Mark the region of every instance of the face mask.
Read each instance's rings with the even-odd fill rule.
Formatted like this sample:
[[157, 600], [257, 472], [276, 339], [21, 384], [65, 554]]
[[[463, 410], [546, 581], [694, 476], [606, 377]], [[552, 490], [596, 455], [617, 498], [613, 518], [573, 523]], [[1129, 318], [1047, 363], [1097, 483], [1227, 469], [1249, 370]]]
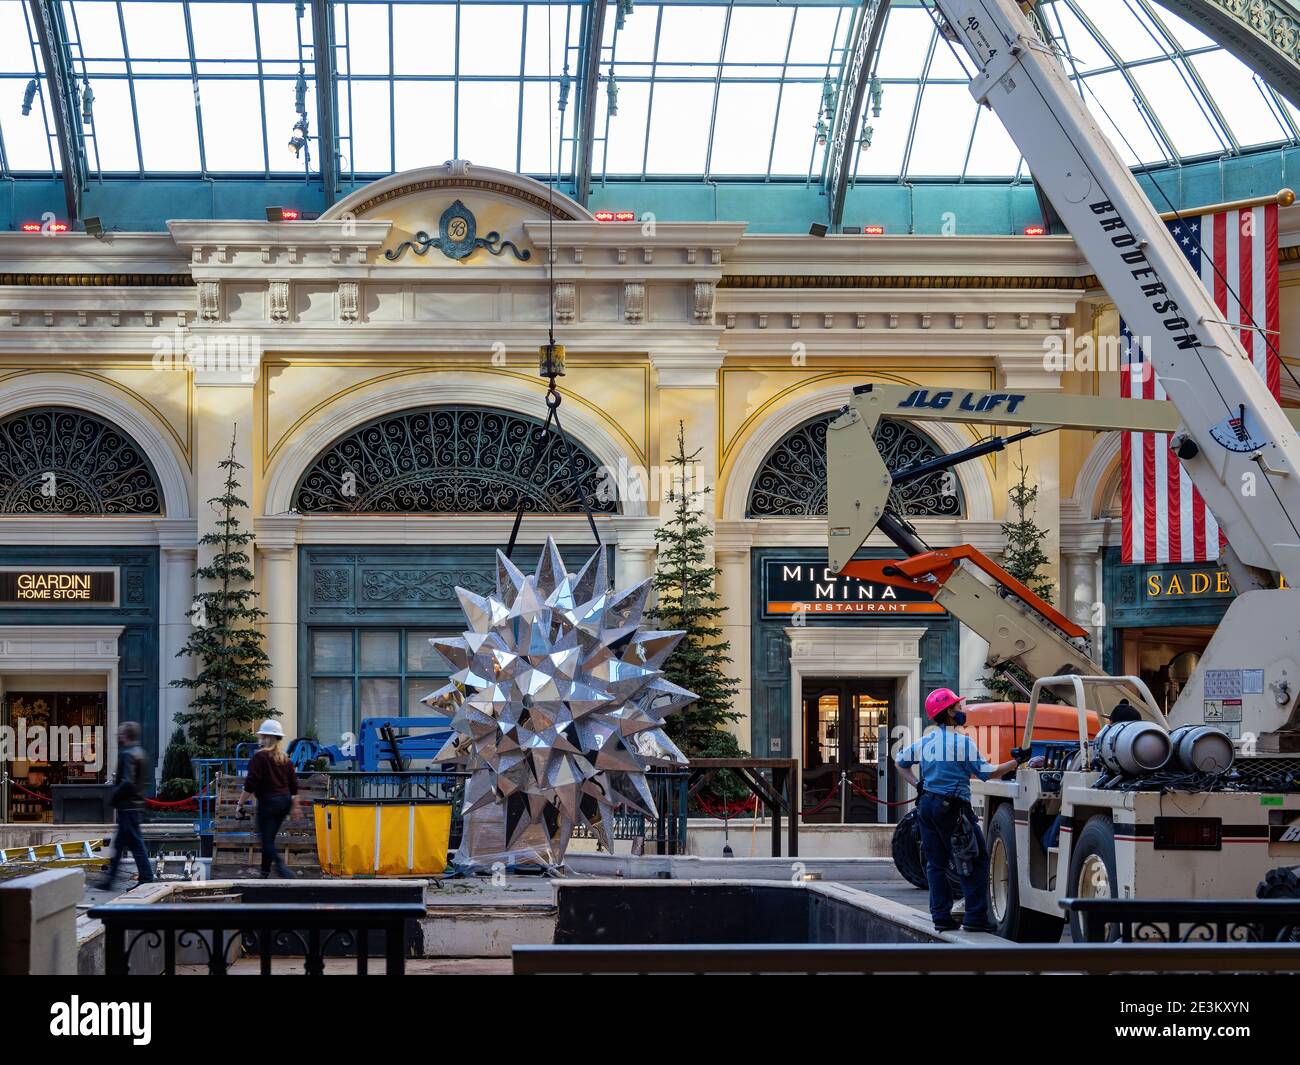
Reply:
[[967, 718], [966, 712], [959, 710], [955, 710], [950, 713], [950, 716], [954, 725], [959, 726], [965, 725]]

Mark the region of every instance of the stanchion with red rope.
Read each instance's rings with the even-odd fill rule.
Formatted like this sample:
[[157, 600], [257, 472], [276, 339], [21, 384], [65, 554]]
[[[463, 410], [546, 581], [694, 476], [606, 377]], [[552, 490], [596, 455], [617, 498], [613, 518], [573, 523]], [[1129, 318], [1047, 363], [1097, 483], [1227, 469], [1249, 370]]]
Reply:
[[915, 802], [916, 797], [900, 801], [891, 802], [880, 798], [861, 788], [849, 779], [849, 787], [860, 797], [875, 803], [878, 803], [890, 808], [895, 808], [905, 806]]
[[801, 809], [799, 812], [801, 817], [807, 817], [815, 815], [823, 810], [836, 796], [836, 792], [832, 789], [822, 801], [815, 806], [809, 809]]
[[31, 798], [37, 801], [47, 804], [52, 804], [52, 798], [30, 790], [11, 778], [10, 782], [14, 788]]

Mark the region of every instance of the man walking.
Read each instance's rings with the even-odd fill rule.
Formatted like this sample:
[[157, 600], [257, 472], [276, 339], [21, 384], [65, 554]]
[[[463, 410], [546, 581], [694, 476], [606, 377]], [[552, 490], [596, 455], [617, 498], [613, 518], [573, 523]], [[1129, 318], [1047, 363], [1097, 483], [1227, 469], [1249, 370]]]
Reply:
[[148, 758], [140, 744], [140, 725], [129, 721], [121, 724], [118, 730], [119, 753], [111, 802], [117, 813], [117, 827], [113, 842], [113, 851], [105, 878], [99, 885], [103, 890], [111, 889], [125, 851], [129, 849], [134, 856], [140, 884], [152, 882], [154, 878], [141, 829], [145, 804], [144, 790], [149, 770]]

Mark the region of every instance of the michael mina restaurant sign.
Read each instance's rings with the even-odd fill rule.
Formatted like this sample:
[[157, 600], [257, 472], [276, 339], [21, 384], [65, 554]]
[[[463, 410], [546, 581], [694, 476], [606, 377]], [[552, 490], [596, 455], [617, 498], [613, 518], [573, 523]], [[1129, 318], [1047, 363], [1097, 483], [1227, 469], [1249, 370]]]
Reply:
[[796, 560], [766, 559], [762, 573], [763, 615], [771, 618], [798, 614], [895, 616], [902, 615], [942, 615], [946, 612], [925, 592], [849, 577], [838, 576], [825, 565]]
[[116, 571], [111, 569], [98, 570], [32, 569], [0, 569], [0, 606], [25, 606], [51, 604], [74, 605], [116, 605]]

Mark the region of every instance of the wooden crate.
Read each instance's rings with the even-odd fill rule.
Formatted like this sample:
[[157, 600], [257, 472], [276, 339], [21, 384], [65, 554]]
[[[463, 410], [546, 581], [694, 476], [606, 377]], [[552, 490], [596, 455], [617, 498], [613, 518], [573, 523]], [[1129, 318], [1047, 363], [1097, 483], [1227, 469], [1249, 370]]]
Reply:
[[[261, 843], [255, 820], [255, 800], [251, 799], [244, 819], [237, 818], [237, 805], [243, 797], [244, 775], [222, 775], [216, 780], [217, 799], [213, 825], [213, 857], [211, 874], [214, 879], [246, 878], [261, 876]], [[293, 816], [285, 820], [278, 836], [277, 846], [286, 864], [298, 877], [318, 878], [322, 875], [318, 859], [314, 820], [314, 801], [327, 797], [328, 779], [323, 773], [299, 776], [298, 808]]]

